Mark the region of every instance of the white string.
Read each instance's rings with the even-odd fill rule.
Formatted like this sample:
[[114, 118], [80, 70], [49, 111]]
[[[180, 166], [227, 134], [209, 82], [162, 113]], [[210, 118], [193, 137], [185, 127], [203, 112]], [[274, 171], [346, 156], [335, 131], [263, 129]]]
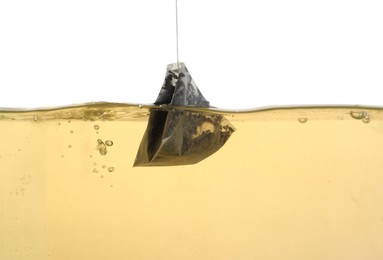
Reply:
[[178, 72], [180, 72], [179, 55], [178, 38], [178, 0], [175, 0], [176, 8], [176, 46], [177, 58], [177, 62]]

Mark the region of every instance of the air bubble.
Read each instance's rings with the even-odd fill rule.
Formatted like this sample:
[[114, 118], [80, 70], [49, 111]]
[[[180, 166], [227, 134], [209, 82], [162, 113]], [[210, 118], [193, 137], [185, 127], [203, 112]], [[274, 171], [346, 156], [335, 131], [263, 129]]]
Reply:
[[350, 114], [350, 116], [354, 119], [360, 120], [366, 118], [364, 117], [368, 116], [368, 113], [363, 111], [351, 111]]
[[115, 168], [113, 167], [109, 167], [108, 170], [109, 172], [113, 172]]
[[105, 143], [107, 146], [112, 146], [113, 145], [113, 141], [109, 140], [106, 140]]
[[107, 153], [107, 148], [103, 141], [100, 139], [98, 139], [97, 142], [98, 142], [96, 150], [97, 149], [100, 153], [102, 155], [106, 155]]
[[94, 129], [97, 130], [99, 130], [99, 125], [94, 125]]
[[370, 117], [368, 114], [366, 117], [362, 119], [362, 122], [365, 123], [369, 123], [370, 121]]
[[142, 109], [144, 107], [142, 106], [144, 105], [140, 104], [138, 105], [139, 109]]
[[306, 123], [308, 120], [308, 118], [300, 118], [297, 120], [301, 123]]

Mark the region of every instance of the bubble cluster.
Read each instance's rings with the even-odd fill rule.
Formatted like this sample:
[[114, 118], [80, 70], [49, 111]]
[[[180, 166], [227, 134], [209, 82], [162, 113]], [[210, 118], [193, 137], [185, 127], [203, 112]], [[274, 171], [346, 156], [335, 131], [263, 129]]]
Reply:
[[[107, 140], [97, 139], [97, 142], [96, 149], [99, 151], [100, 155], [104, 156], [107, 155], [109, 147], [112, 147], [114, 143], [113, 141], [109, 139]], [[97, 170], [97, 174], [98, 173], [102, 174], [103, 170], [104, 172], [108, 172], [110, 173], [115, 171], [115, 168], [112, 166], [108, 166], [104, 161], [104, 164], [102, 164], [98, 167], [95, 167], [93, 171], [94, 173], [94, 170]], [[96, 130], [96, 134], [98, 134], [98, 130], [100, 130], [100, 126], [98, 124], [94, 124], [93, 127], [94, 130]], [[104, 175], [100, 175], [100, 178], [104, 178]], [[94, 161], [94, 166], [96, 166], [96, 164]], [[91, 158], [93, 157], [91, 156], [90, 156]]]
[[[97, 163], [93, 163], [93, 164], [95, 167], [93, 169], [93, 173], [101, 173], [101, 171], [106, 171], [110, 173], [114, 172], [115, 171], [115, 167], [111, 166], [108, 167], [106, 164], [103, 164], [99, 170], [97, 167]], [[103, 178], [102, 176], [101, 178]]]

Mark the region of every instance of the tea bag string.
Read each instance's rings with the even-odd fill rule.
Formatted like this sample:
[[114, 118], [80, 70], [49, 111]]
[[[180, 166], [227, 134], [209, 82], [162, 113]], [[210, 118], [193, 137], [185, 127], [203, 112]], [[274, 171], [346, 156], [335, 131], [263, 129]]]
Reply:
[[178, 0], [175, 0], [176, 14], [176, 49], [177, 59], [177, 63], [178, 73], [180, 73], [180, 69], [179, 56], [179, 42], [178, 37], [179, 39], [178, 34]]

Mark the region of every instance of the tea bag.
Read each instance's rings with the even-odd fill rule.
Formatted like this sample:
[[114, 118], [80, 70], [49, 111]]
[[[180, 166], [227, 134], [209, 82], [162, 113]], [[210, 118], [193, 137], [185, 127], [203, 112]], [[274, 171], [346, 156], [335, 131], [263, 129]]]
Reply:
[[168, 166], [194, 164], [208, 157], [220, 149], [227, 141], [235, 129], [224, 116], [212, 113], [193, 111], [192, 107], [209, 107], [209, 103], [203, 96], [194, 82], [187, 69], [183, 63], [178, 64], [177, 63], [168, 65], [165, 80], [155, 103], [157, 105], [170, 105], [162, 110], [156, 109], [150, 110], [149, 118], [147, 128], [140, 145], [134, 164], [134, 166]]

